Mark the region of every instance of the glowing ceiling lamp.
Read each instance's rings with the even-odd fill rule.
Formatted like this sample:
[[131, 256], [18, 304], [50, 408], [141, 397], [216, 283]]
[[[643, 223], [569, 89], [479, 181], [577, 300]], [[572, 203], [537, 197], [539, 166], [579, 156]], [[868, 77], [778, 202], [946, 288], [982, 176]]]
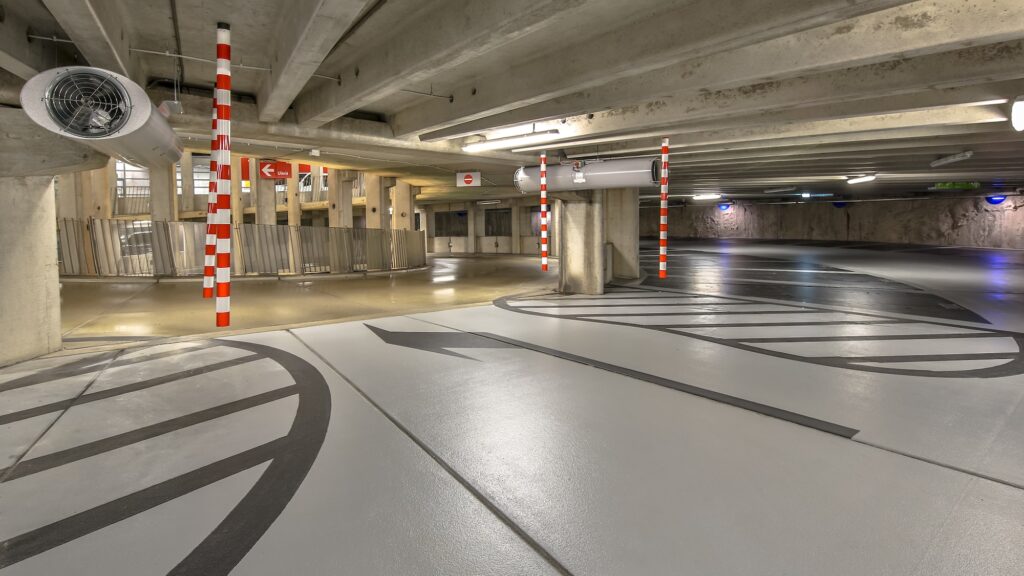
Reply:
[[1019, 132], [1024, 132], [1024, 96], [1019, 96], [1013, 102], [1011, 110], [1011, 122], [1014, 129]]
[[861, 175], [863, 176], [851, 177], [847, 177], [847, 183], [853, 185], [863, 183], [871, 182], [876, 180], [877, 176], [875, 175]]
[[1004, 202], [1008, 198], [1004, 195], [994, 195], [986, 197], [987, 202], [992, 205], [998, 205]]
[[709, 194], [698, 194], [693, 196], [693, 200], [718, 200], [723, 196], [720, 194], [711, 193]]
[[469, 144], [463, 147], [462, 150], [467, 153], [504, 149], [509, 149], [552, 141], [559, 138], [559, 129], [553, 129], [545, 131], [537, 132], [524, 135], [505, 138], [500, 138]]

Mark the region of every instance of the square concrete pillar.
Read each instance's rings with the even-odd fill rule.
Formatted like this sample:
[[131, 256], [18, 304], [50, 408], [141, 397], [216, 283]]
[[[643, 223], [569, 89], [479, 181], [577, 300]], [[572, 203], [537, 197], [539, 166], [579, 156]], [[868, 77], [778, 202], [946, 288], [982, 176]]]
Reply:
[[181, 187], [181, 192], [179, 208], [180, 212], [188, 212], [197, 210], [195, 202], [194, 175], [192, 152], [191, 150], [185, 150], [180, 161]]
[[276, 225], [277, 221], [276, 208], [276, 180], [263, 178], [257, 174], [256, 177], [254, 191], [255, 195], [255, 223], [263, 225]]
[[298, 165], [293, 163], [291, 167], [291, 176], [287, 180], [286, 198], [289, 232], [289, 254], [290, 268], [292, 272], [298, 274], [302, 273], [301, 237], [299, 230], [301, 223], [301, 210], [298, 181]]
[[412, 230], [414, 219], [414, 203], [415, 189], [406, 182], [398, 179], [393, 189], [392, 216], [392, 229], [399, 230]]
[[467, 208], [467, 229], [466, 252], [470, 254], [476, 253], [477, 249], [476, 243], [477, 237], [477, 231], [476, 218], [478, 209], [474, 203], [468, 203]]
[[510, 200], [511, 210], [511, 254], [521, 254], [522, 250], [521, 243], [521, 221], [524, 209], [517, 198]]
[[0, 366], [59, 350], [61, 346], [60, 311], [60, 297], [57, 258], [57, 235], [53, 232], [56, 213], [53, 178], [48, 176], [32, 177], [0, 177], [0, 243], [4, 248], [0, 253], [0, 313], [4, 329], [0, 331]]
[[244, 218], [244, 208], [242, 200], [242, 164], [251, 160], [240, 156], [231, 156], [231, 187], [230, 194], [231, 201], [232, 247], [233, 251], [232, 260], [232, 266], [234, 274], [244, 274], [244, 263], [241, 257], [241, 244], [238, 225], [242, 223]]
[[328, 225], [332, 227], [353, 228], [353, 190], [356, 184], [356, 178], [357, 174], [351, 171], [330, 169], [327, 194], [328, 204]]
[[311, 201], [316, 202], [322, 201], [325, 197], [323, 193], [323, 167], [319, 165], [310, 165], [311, 173], [310, 177], [311, 181]]
[[557, 194], [558, 216], [556, 226], [559, 230], [559, 291], [568, 294], [586, 294], [599, 295], [604, 293], [605, 277], [605, 231], [604, 200], [605, 190], [573, 192]]
[[610, 263], [613, 277], [625, 279], [640, 279], [639, 246], [639, 189], [635, 188], [605, 189], [604, 207], [606, 240], [611, 246], [612, 261]]
[[150, 204], [151, 220], [156, 221], [177, 221], [176, 170], [173, 164], [149, 167], [150, 187]]
[[387, 211], [385, 197], [386, 196], [381, 177], [370, 174], [365, 174], [363, 179], [366, 202], [366, 212], [365, 217], [367, 229], [381, 229], [383, 226], [383, 222], [387, 215]]

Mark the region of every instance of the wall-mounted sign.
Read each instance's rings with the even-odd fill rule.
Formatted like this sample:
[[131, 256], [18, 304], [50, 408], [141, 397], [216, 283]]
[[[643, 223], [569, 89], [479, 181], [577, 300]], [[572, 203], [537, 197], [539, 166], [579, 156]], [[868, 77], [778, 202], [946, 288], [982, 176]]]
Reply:
[[456, 183], [457, 187], [477, 187], [481, 186], [481, 177], [480, 172], [458, 172], [456, 178]]
[[287, 162], [271, 161], [261, 160], [259, 163], [259, 174], [262, 179], [280, 179], [291, 178], [292, 163]]

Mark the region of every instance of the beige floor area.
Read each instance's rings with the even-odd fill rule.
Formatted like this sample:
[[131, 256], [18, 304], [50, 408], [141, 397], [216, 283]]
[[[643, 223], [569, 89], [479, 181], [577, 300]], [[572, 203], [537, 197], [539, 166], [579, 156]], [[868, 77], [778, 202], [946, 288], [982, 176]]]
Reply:
[[554, 288], [557, 282], [557, 264], [546, 273], [541, 272], [537, 256], [430, 257], [427, 270], [355, 278], [321, 277], [312, 276], [301, 279], [241, 279], [232, 284], [232, 326], [228, 329], [216, 329], [213, 301], [201, 299], [199, 281], [62, 281], [62, 329], [66, 349], [158, 337], [171, 337], [272, 327], [335, 320], [350, 320], [416, 313], [490, 302], [499, 297]]

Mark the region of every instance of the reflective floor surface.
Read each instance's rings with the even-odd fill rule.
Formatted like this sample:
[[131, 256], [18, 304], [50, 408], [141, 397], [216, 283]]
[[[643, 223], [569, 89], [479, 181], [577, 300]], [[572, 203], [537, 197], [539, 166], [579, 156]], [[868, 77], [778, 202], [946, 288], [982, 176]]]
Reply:
[[[946, 254], [746, 242], [673, 242], [667, 279], [612, 286], [604, 296], [501, 295], [491, 304], [232, 336], [39, 359], [0, 370], [0, 575], [274, 575], [517, 574], [628, 575], [1018, 575], [1024, 572], [1024, 377], [1020, 305], [1022, 275], [1017, 253]], [[657, 251], [647, 246], [642, 253], [645, 269], [656, 270]]]
[[[470, 258], [448, 257], [430, 258], [428, 270], [355, 278], [307, 277], [301, 280], [241, 279], [232, 284], [232, 331], [334, 320], [378, 317], [485, 303], [506, 295], [553, 288], [557, 282], [557, 262], [548, 273], [541, 273], [537, 256], [480, 256]], [[215, 332], [213, 300], [202, 300], [199, 282], [86, 282], [64, 281], [62, 288], [62, 324], [65, 346], [73, 348], [159, 337], [172, 337]]]

